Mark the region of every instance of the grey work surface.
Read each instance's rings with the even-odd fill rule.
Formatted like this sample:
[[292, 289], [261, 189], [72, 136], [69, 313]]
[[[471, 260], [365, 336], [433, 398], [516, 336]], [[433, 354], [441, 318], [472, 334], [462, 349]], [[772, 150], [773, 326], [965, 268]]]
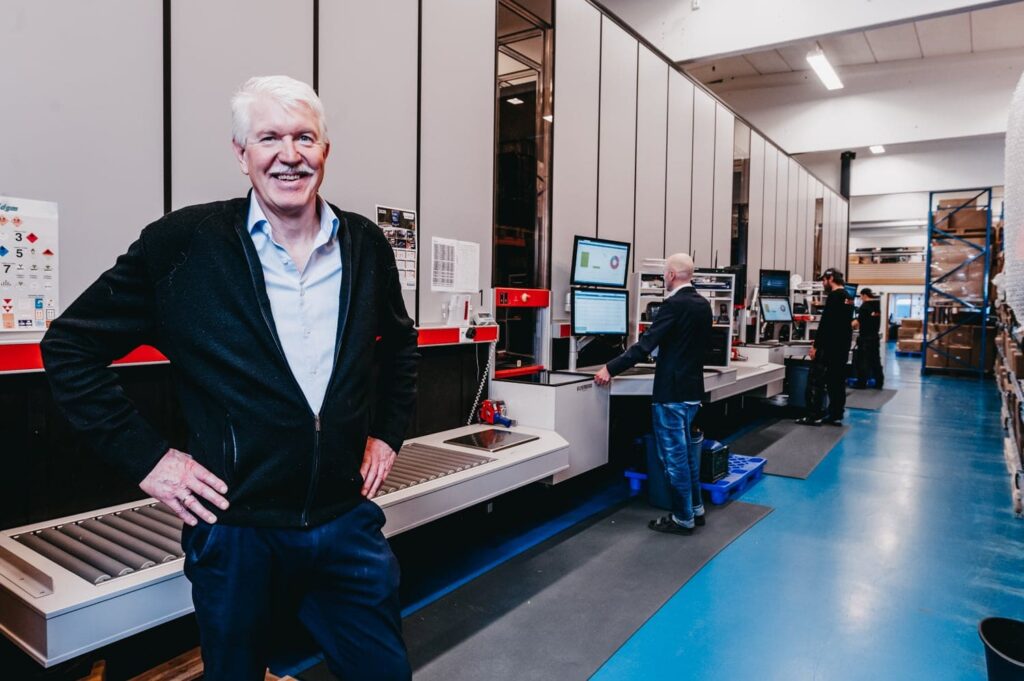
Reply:
[[512, 559], [406, 618], [402, 624], [416, 680], [493, 679], [587, 679], [651, 616], [717, 553], [772, 511], [767, 507], [737, 502], [721, 507], [709, 507], [707, 525], [691, 536], [664, 535], [647, 530], [647, 522], [664, 513], [639, 498], [578, 525]]
[[766, 458], [765, 474], [805, 479], [849, 430], [849, 426], [809, 426], [799, 425], [790, 420], [777, 420], [741, 437], [729, 445], [731, 453]]
[[869, 410], [878, 410], [893, 398], [897, 392], [896, 390], [884, 389], [879, 390], [870, 388], [847, 391], [846, 408]]

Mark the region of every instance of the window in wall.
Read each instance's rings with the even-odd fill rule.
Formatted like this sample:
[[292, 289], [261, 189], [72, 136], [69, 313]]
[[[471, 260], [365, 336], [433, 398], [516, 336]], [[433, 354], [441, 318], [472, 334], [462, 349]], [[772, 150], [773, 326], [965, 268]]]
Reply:
[[546, 288], [549, 284], [549, 178], [553, 105], [552, 93], [553, 57], [552, 0], [499, 0], [497, 35], [496, 169], [493, 280], [495, 286]]
[[735, 265], [742, 265], [747, 263], [747, 240], [750, 174], [750, 155], [751, 133], [750, 127], [736, 118], [734, 140], [733, 192], [731, 247], [731, 262]]
[[890, 321], [897, 323], [907, 318], [916, 319], [923, 319], [923, 294], [911, 294], [907, 293], [903, 294], [889, 294], [889, 308], [888, 312]]

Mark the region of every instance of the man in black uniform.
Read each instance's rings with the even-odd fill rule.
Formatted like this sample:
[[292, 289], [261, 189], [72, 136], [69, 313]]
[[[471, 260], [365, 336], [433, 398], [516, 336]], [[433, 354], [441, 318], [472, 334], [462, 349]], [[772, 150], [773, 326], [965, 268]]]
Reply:
[[699, 482], [700, 452], [691, 447], [691, 430], [704, 394], [703, 359], [710, 340], [712, 325], [712, 311], [709, 303], [691, 284], [695, 264], [688, 254], [674, 254], [667, 259], [664, 272], [666, 296], [652, 325], [636, 343], [601, 369], [594, 378], [597, 385], [608, 385], [612, 377], [630, 368], [657, 349], [658, 355], [652, 399], [652, 420], [660, 459], [665, 467], [671, 490], [672, 513], [650, 522], [648, 527], [655, 531], [687, 535], [692, 534], [696, 525], [704, 525], [704, 513]]
[[859, 389], [868, 387], [868, 382], [872, 377], [875, 381], [874, 388], [881, 389], [884, 384], [884, 375], [880, 357], [880, 323], [881, 319], [880, 304], [870, 288], [865, 288], [860, 291], [861, 305], [857, 314], [857, 318], [853, 322], [853, 327], [859, 330], [857, 346], [857, 382], [855, 387]]
[[[840, 425], [844, 415], [846, 398], [845, 370], [852, 338], [852, 302], [845, 290], [843, 272], [830, 267], [822, 275], [822, 281], [828, 296], [809, 355], [812, 365], [807, 385], [806, 402], [809, 414], [796, 422], [803, 425]], [[828, 402], [827, 412], [822, 406], [822, 383], [827, 390]]]

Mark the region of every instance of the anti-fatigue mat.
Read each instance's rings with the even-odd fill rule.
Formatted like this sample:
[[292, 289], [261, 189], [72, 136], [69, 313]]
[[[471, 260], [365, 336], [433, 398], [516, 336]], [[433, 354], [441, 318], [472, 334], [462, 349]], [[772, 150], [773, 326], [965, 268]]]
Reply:
[[809, 426], [799, 425], [790, 420], [779, 420], [771, 423], [751, 433], [746, 434], [729, 445], [732, 453], [766, 458], [765, 474], [806, 479], [817, 466], [849, 430], [849, 426]]
[[662, 512], [636, 499], [562, 533], [499, 566], [405, 619], [403, 626], [416, 680], [580, 679], [589, 677], [652, 615], [717, 553], [772, 511], [767, 507], [737, 502], [709, 510], [707, 525], [691, 536], [664, 535], [647, 530], [646, 523]]
[[846, 408], [868, 410], [878, 410], [893, 398], [897, 392], [896, 390], [885, 389], [879, 390], [869, 388], [867, 389], [852, 390], [847, 393]]

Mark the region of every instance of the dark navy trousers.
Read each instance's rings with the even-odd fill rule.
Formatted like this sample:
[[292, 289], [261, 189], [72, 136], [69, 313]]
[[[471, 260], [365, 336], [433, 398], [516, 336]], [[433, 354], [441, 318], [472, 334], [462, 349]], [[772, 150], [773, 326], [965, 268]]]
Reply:
[[199, 628], [206, 681], [262, 681], [273, 647], [273, 626], [276, 619], [297, 616], [324, 653], [329, 668], [339, 679], [380, 680], [409, 680], [411, 672], [401, 632], [398, 563], [381, 531], [386, 517], [377, 505], [365, 499], [350, 511], [329, 523], [307, 529], [279, 529], [200, 524], [193, 528], [185, 526], [182, 537], [185, 560], [184, 572], [190, 581]]

